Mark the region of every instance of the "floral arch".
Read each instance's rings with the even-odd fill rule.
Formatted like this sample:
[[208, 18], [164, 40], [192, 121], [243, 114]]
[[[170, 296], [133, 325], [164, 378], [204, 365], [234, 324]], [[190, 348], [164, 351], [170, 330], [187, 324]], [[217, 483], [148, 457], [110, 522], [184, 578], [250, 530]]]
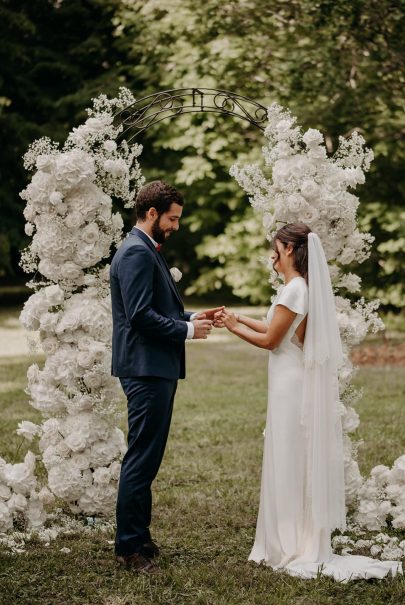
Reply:
[[[391, 469], [377, 465], [366, 480], [361, 476], [356, 459], [356, 448], [349, 436], [360, 423], [353, 405], [362, 395], [350, 384], [354, 371], [349, 355], [351, 346], [360, 342], [369, 330], [376, 331], [383, 326], [377, 315], [378, 301], [351, 303], [345, 293], [360, 291], [360, 277], [344, 270], [347, 264], [366, 260], [373, 237], [358, 230], [356, 212], [359, 201], [352, 191], [363, 182], [373, 154], [365, 148], [363, 139], [355, 132], [348, 140], [342, 139], [333, 158], [327, 155], [321, 132], [310, 128], [304, 134], [290, 113], [275, 103], [269, 109], [233, 93], [193, 88], [162, 92], [136, 101], [130, 91], [122, 88], [117, 98], [109, 99], [103, 94], [94, 100], [85, 123], [72, 130], [62, 148], [46, 137], [32, 143], [24, 158], [24, 166], [34, 174], [21, 196], [25, 201], [26, 233], [33, 239], [22, 255], [22, 268], [35, 276], [28, 284], [34, 290], [21, 313], [21, 323], [29, 330], [38, 331], [45, 362], [42, 368], [31, 364], [27, 374], [30, 404], [44, 416], [40, 424], [21, 421], [16, 432], [31, 442], [36, 454], [29, 450], [22, 463], [11, 464], [0, 458], [0, 533], [12, 532], [17, 519], [23, 517], [28, 531], [41, 531], [56, 503], [67, 505], [73, 513], [111, 517], [114, 510], [121, 458], [126, 448], [124, 434], [117, 427], [117, 403], [120, 396], [117, 380], [110, 375], [111, 324], [107, 258], [123, 238], [121, 214], [112, 212], [112, 200], [120, 200], [124, 208], [133, 206], [136, 193], [144, 181], [138, 160], [143, 148], [137, 143], [129, 144], [138, 134], [159, 121], [192, 111], [218, 111], [244, 119], [264, 131], [263, 155], [267, 176], [259, 165], [233, 166], [230, 172], [246, 192], [254, 209], [262, 216], [266, 236], [270, 239], [278, 221], [306, 221], [323, 241], [336, 294], [336, 305], [345, 352], [345, 364], [339, 376], [346, 454], [346, 496], [355, 529], [379, 530], [390, 522], [394, 529], [405, 529], [405, 455], [397, 459]], [[37, 473], [38, 461], [45, 469], [45, 480]], [[391, 552], [387, 558], [402, 556]], [[276, 287], [275, 275], [269, 277]]]

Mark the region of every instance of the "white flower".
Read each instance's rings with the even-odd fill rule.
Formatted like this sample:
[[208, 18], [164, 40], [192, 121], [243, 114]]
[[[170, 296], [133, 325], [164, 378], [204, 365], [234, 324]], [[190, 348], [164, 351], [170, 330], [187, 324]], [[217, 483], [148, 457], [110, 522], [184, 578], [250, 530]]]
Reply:
[[11, 492], [10, 488], [2, 483], [0, 483], [0, 500], [5, 501], [6, 501], [10, 498], [11, 494]]
[[381, 553], [382, 549], [383, 548], [379, 545], [372, 545], [370, 549], [370, 553], [373, 557], [378, 555]]
[[100, 235], [99, 229], [96, 223], [93, 222], [85, 226], [81, 232], [81, 239], [88, 244], [93, 244], [99, 239]]
[[108, 140], [103, 143], [103, 144], [104, 149], [108, 152], [111, 153], [116, 151], [117, 147], [116, 141]]
[[75, 230], [79, 228], [85, 221], [85, 216], [81, 213], [78, 211], [73, 211], [68, 213], [64, 220], [65, 224], [68, 229]]
[[111, 474], [109, 469], [105, 467], [101, 467], [96, 469], [93, 473], [93, 477], [94, 483], [99, 484], [103, 484], [105, 485], [109, 483], [111, 479]]
[[291, 212], [299, 212], [304, 209], [308, 207], [308, 206], [305, 201], [305, 200], [301, 195], [297, 194], [292, 194], [294, 195], [289, 195], [286, 200], [286, 205]]
[[48, 172], [49, 174], [52, 170], [54, 166], [55, 162], [55, 157], [52, 155], [42, 155], [42, 154], [37, 157], [36, 162], [36, 166], [39, 171]]
[[122, 177], [128, 172], [128, 166], [124, 161], [120, 159], [112, 160], [111, 159], [105, 161], [103, 165], [105, 171], [110, 173], [113, 177], [117, 178]]
[[307, 200], [311, 200], [318, 199], [320, 192], [319, 187], [315, 181], [307, 179], [305, 180], [304, 180], [301, 186], [301, 193]]
[[63, 202], [63, 196], [59, 191], [55, 191], [51, 193], [50, 196], [49, 200], [52, 205], [57, 205]]
[[344, 410], [344, 414], [342, 420], [343, 429], [348, 433], [352, 432], [356, 430], [360, 423], [359, 415], [357, 413], [352, 407], [345, 407]]
[[26, 455], [23, 463], [13, 464], [6, 464], [3, 471], [5, 482], [15, 493], [26, 495], [30, 493], [31, 489], [34, 489], [36, 484], [36, 479], [34, 475], [35, 465], [35, 455], [29, 451]]
[[347, 247], [342, 250], [342, 251], [338, 258], [339, 262], [342, 264], [348, 264], [352, 263], [355, 259], [355, 251], [353, 248]]
[[178, 268], [174, 267], [173, 266], [170, 270], [171, 275], [173, 279], [175, 282], [179, 282], [180, 281], [182, 277], [182, 273], [181, 272]]
[[42, 291], [49, 305], [49, 307], [59, 305], [63, 303], [64, 299], [64, 292], [62, 288], [58, 285], [50, 285], [52, 286], [45, 287]]
[[38, 496], [39, 500], [41, 501], [43, 505], [47, 506], [51, 506], [55, 503], [55, 498], [51, 491], [45, 486], [39, 491]]
[[48, 478], [49, 486], [53, 493], [58, 497], [64, 499], [69, 502], [79, 499], [84, 490], [91, 484], [91, 471], [89, 476], [86, 471], [81, 471], [72, 465], [68, 460], [64, 462], [51, 468], [48, 473]]
[[318, 130], [311, 128], [309, 128], [304, 134], [302, 138], [307, 147], [311, 148], [319, 145], [323, 143], [323, 137], [322, 133]]
[[8, 508], [10, 512], [11, 513], [18, 512], [22, 512], [26, 509], [27, 505], [28, 504], [27, 499], [23, 494], [19, 493], [14, 493], [11, 497], [7, 503]]
[[67, 151], [56, 156], [56, 163], [54, 173], [53, 173], [56, 181], [58, 190], [63, 193], [67, 192], [74, 187], [77, 188], [82, 182], [95, 180], [95, 166], [93, 157], [84, 151], [77, 149], [71, 151]]
[[66, 547], [64, 547], [60, 549], [60, 553], [61, 552], [65, 554], [69, 554], [71, 551], [72, 550]]
[[319, 211], [315, 208], [306, 204], [306, 205], [303, 210], [300, 210], [300, 216], [303, 222], [310, 225], [318, 220], [320, 215], [319, 216]]
[[29, 421], [21, 421], [18, 425], [16, 432], [19, 436], [23, 436], [25, 438], [30, 442], [35, 436], [39, 434], [40, 428], [39, 426]]
[[61, 273], [61, 277], [66, 280], [74, 281], [78, 281], [80, 277], [82, 277], [83, 273], [81, 267], [72, 261], [68, 261], [62, 265], [60, 269]]
[[0, 501], [0, 532], [6, 532], [12, 529], [13, 527], [13, 523], [12, 514], [9, 510], [7, 506], [4, 502]]
[[35, 225], [29, 222], [28, 221], [25, 225], [25, 228], [24, 228], [26, 235], [31, 236], [32, 236], [35, 228]]

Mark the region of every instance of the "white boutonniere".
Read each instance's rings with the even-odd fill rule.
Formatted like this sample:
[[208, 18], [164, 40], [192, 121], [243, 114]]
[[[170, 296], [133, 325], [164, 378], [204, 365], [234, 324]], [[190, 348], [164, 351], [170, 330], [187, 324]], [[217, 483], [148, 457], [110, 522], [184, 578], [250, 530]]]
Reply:
[[173, 279], [175, 282], [179, 282], [180, 281], [182, 277], [182, 273], [178, 268], [174, 267], [173, 266], [170, 270], [171, 275]]

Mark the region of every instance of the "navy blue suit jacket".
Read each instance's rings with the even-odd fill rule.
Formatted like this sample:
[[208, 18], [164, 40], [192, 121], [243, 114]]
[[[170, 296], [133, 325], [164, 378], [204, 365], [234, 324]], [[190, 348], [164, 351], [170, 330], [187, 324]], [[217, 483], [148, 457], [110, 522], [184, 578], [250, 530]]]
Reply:
[[176, 380], [185, 376], [185, 341], [187, 334], [187, 322], [192, 314], [186, 312], [174, 281], [164, 258], [156, 249], [147, 235], [138, 229], [133, 228], [115, 254], [111, 264], [110, 273], [113, 325], [112, 352], [112, 375], [119, 377], [128, 377], [151, 376]]

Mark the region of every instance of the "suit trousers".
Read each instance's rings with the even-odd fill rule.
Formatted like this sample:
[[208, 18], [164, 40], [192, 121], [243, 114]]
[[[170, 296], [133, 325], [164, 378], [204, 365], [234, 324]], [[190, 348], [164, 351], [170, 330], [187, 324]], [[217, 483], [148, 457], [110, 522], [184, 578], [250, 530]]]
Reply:
[[119, 483], [116, 513], [117, 526], [115, 544], [115, 554], [127, 556], [140, 551], [143, 544], [151, 539], [149, 528], [151, 520], [152, 497], [151, 485], [157, 474], [163, 457], [170, 427], [174, 398], [177, 387], [177, 381], [156, 377], [119, 378], [128, 402], [128, 449], [123, 459]]

